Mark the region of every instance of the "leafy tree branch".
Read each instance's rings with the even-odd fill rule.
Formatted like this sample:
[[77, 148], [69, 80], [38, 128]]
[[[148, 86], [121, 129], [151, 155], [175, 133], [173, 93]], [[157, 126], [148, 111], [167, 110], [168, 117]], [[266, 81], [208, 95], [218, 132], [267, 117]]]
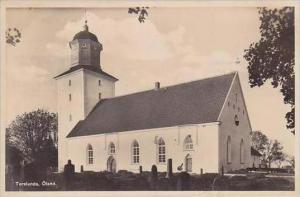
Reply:
[[256, 43], [252, 43], [249, 48], [245, 50], [244, 58], [248, 61], [249, 82], [251, 87], [259, 87], [265, 84], [266, 81], [271, 80], [271, 85], [275, 88], [279, 88], [283, 96], [283, 100], [285, 104], [289, 104], [291, 107], [291, 111], [286, 114], [285, 117], [287, 121], [286, 127], [294, 134], [295, 120], [295, 76], [294, 70], [295, 62], [295, 49], [294, 8], [290, 7], [285, 7], [281, 9], [275, 9], [259, 8], [260, 19], [261, 23], [260, 28], [261, 39]]

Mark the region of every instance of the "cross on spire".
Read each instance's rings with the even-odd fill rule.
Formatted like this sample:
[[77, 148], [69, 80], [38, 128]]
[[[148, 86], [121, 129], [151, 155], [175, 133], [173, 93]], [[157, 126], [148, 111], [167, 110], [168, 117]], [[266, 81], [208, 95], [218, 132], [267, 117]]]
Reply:
[[84, 31], [88, 31], [87, 19], [86, 21], [85, 19]]

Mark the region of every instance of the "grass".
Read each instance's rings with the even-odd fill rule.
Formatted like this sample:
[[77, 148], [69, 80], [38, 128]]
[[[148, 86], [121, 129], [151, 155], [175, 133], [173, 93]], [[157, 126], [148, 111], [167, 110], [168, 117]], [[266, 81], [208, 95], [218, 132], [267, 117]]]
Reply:
[[217, 174], [208, 174], [187, 176], [185, 181], [180, 181], [180, 175], [174, 173], [173, 177], [169, 179], [165, 178], [165, 173], [158, 173], [158, 177], [157, 181], [151, 181], [151, 172], [144, 172], [141, 174], [137, 174], [125, 171], [122, 171], [115, 174], [107, 172], [92, 172], [76, 173], [68, 179], [61, 173], [53, 173], [49, 174], [43, 178], [41, 177], [30, 180], [40, 182], [44, 180], [48, 182], [55, 182], [56, 186], [26, 187], [15, 187], [14, 182], [18, 180], [16, 179], [11, 182], [7, 181], [7, 190], [10, 191], [85, 191], [146, 191], [150, 190], [165, 191], [183, 190], [204, 191], [209, 191], [213, 190], [218, 191], [290, 191], [294, 190], [294, 176], [286, 177], [267, 177], [262, 174], [257, 175], [252, 173], [242, 176], [237, 174], [232, 176], [220, 176]]

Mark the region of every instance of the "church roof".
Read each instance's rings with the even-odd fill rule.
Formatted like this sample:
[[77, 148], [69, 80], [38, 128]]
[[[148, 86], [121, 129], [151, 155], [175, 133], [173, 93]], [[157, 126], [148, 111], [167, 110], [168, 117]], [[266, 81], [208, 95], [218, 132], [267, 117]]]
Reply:
[[254, 156], [259, 156], [259, 157], [263, 155], [258, 151], [252, 147], [251, 148], [251, 155]]
[[98, 42], [98, 39], [96, 35], [92, 33], [87, 30], [82, 30], [84, 31], [81, 31], [76, 34], [75, 35], [73, 38], [73, 40], [80, 39], [88, 39], [92, 40], [96, 42]]
[[84, 30], [79, 32], [76, 34], [75, 35], [73, 38], [73, 40], [80, 39], [88, 39], [92, 40], [96, 42], [98, 42], [98, 39], [96, 35], [90, 32], [89, 31], [88, 24], [87, 26], [87, 21], [86, 19], [85, 24], [83, 27], [84, 27]]
[[218, 118], [236, 72], [224, 75], [167, 87], [163, 87], [155, 91], [155, 89], [137, 93], [105, 99], [98, 102], [94, 108], [84, 120], [78, 122], [76, 126], [70, 132], [67, 137], [83, 136], [107, 133], [158, 128], [189, 124], [198, 124], [218, 121]]
[[118, 79], [111, 75], [105, 72], [101, 69], [99, 67], [87, 65], [77, 65], [72, 67], [68, 70], [54, 77], [54, 78], [58, 78], [59, 77], [70, 73], [80, 69], [84, 69], [88, 70], [104, 75], [109, 78], [115, 81], [119, 80]]

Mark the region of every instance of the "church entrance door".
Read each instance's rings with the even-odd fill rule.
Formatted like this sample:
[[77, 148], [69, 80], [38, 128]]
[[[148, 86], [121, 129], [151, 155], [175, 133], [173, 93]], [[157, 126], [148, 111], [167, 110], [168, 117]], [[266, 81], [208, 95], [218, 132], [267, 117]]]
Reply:
[[113, 156], [110, 156], [107, 161], [107, 171], [115, 173], [116, 171], [116, 161]]
[[186, 170], [185, 168], [186, 172], [192, 172], [192, 158], [190, 154], [188, 154], [185, 158], [185, 166]]

